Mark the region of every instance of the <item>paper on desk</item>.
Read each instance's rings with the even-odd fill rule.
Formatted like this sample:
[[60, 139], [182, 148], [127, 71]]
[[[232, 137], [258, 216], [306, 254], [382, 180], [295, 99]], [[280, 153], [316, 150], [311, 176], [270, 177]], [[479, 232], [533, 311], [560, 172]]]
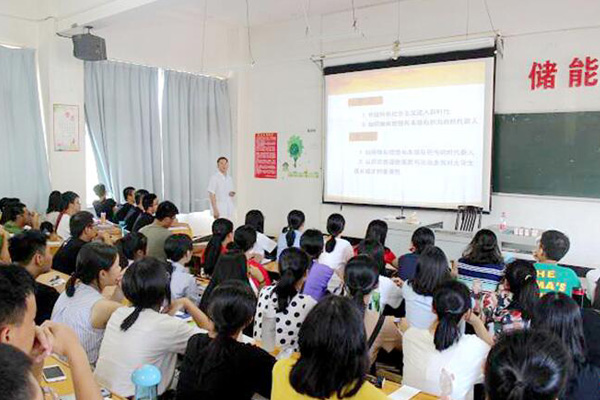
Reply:
[[420, 390], [413, 388], [409, 386], [403, 385], [402, 387], [388, 396], [389, 399], [394, 400], [408, 400], [420, 393]]

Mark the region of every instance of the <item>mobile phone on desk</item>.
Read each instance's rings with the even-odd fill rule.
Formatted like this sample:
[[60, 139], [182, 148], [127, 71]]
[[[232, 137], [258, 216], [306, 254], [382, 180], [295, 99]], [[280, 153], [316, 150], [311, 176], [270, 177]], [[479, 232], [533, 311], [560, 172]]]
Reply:
[[43, 375], [45, 381], [49, 383], [62, 381], [66, 380], [66, 375], [60, 367], [59, 365], [50, 365], [45, 367], [44, 367], [42, 371]]

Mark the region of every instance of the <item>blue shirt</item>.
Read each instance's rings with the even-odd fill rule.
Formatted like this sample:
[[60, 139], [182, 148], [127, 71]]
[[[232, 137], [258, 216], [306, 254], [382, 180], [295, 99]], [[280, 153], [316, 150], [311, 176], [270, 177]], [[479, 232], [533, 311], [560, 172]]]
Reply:
[[400, 257], [398, 261], [398, 275], [402, 280], [406, 281], [414, 278], [416, 273], [416, 267], [418, 260], [418, 254], [412, 253], [408, 253]]
[[[282, 252], [287, 248], [288, 248], [286, 237], [287, 232], [282, 232], [279, 236], [278, 240], [277, 251], [277, 260], [279, 260], [279, 258]], [[300, 247], [300, 238], [302, 234], [303, 233], [298, 230], [294, 230], [295, 236], [292, 248], [293, 247], [301, 248]]]

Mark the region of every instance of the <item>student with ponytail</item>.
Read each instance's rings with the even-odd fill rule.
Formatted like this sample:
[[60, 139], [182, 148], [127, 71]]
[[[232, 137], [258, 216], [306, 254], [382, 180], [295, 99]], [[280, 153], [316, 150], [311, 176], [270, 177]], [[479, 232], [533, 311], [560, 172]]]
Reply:
[[250, 225], [243, 225], [235, 230], [233, 242], [228, 245], [228, 249], [230, 250], [243, 252], [247, 260], [247, 270], [250, 278], [259, 292], [263, 287], [271, 285], [272, 281], [268, 273], [261, 263], [252, 258], [252, 250], [256, 241], [256, 231]]
[[539, 299], [539, 288], [536, 282], [536, 270], [532, 263], [524, 260], [516, 260], [506, 266], [503, 283], [501, 284], [496, 292], [489, 293], [484, 295], [481, 300], [481, 310], [486, 324], [493, 323], [495, 334], [528, 327], [536, 305]]
[[207, 333], [196, 334], [190, 338], [180, 369], [180, 374], [177, 389], [177, 400], [199, 399], [208, 400], [235, 399], [240, 400], [250, 400], [255, 392], [266, 398], [271, 398], [272, 371], [275, 360], [273, 356], [256, 346], [238, 341], [243, 331], [252, 321], [256, 308], [256, 297], [248, 285], [238, 281], [225, 281], [214, 290], [208, 313], [214, 325], [214, 336]]
[[482, 229], [477, 232], [460, 259], [457, 264], [458, 272], [458, 279], [472, 289], [475, 282], [480, 282], [482, 291], [489, 293], [496, 290], [504, 275], [505, 263], [498, 242], [497, 237], [494, 232], [488, 229]]
[[277, 247], [277, 243], [266, 235], [264, 233], [264, 214], [259, 210], [250, 210], [245, 217], [245, 225], [251, 226], [255, 229], [257, 236], [256, 242], [252, 250], [253, 254], [257, 255], [261, 258], [268, 256], [273, 257], [272, 254]]
[[340, 276], [344, 276], [342, 269], [349, 259], [353, 257], [354, 253], [352, 246], [348, 241], [340, 237], [345, 227], [345, 220], [343, 216], [339, 214], [331, 214], [327, 221], [327, 230], [330, 236], [325, 245], [325, 250], [321, 255], [319, 259], [319, 263], [327, 265], [334, 270], [339, 272]]
[[284, 250], [289, 247], [300, 247], [300, 240], [305, 221], [305, 216], [303, 212], [299, 210], [293, 210], [288, 213], [287, 219], [288, 225], [282, 230], [282, 234], [279, 235], [277, 249], [277, 260], [283, 251]]
[[202, 267], [206, 275], [212, 275], [219, 256], [227, 251], [227, 245], [233, 241], [233, 223], [225, 218], [218, 218], [212, 224], [212, 236], [206, 247], [202, 257]]
[[162, 395], [170, 385], [174, 375], [178, 355], [183, 355], [189, 338], [200, 331], [197, 327], [192, 327], [182, 319], [174, 317], [175, 313], [183, 309], [189, 314], [200, 328], [210, 330], [212, 325], [207, 317], [187, 297], [170, 302], [169, 277], [164, 263], [152, 257], [147, 257], [132, 264], [123, 275], [122, 286], [125, 296], [131, 303], [131, 307], [123, 307], [114, 312], [108, 323], [102, 344], [95, 373], [97, 381], [111, 391], [123, 397], [129, 397], [135, 395], [135, 388], [130, 376], [139, 365], [152, 364], [160, 369], [162, 378], [158, 388], [158, 394]]
[[[471, 310], [471, 299], [469, 289], [462, 283], [455, 281], [449, 281], [436, 288], [433, 300], [433, 309], [436, 315], [436, 320], [427, 330], [409, 326], [404, 333], [403, 338], [404, 366], [403, 383], [437, 396], [448, 396], [454, 400], [464, 400], [471, 393], [474, 385], [483, 381], [483, 366], [493, 340], [482, 322]], [[462, 333], [461, 325], [464, 320], [473, 326], [477, 335], [466, 335]], [[445, 387], [446, 382], [451, 383], [450, 388]]]
[[[76, 270], [67, 282], [65, 291], [59, 296], [52, 313], [51, 320], [57, 322], [66, 324], [74, 330], [86, 352], [90, 363], [94, 365], [98, 357], [98, 353], [107, 323], [113, 312], [122, 306], [120, 302], [123, 297], [120, 287], [121, 271], [117, 249], [112, 246], [98, 242], [91, 242], [82, 247], [77, 257]], [[102, 292], [106, 287], [118, 285], [110, 300], [103, 297]]]
[[[392, 266], [398, 267], [398, 258], [392, 250], [385, 246], [388, 230], [388, 226], [386, 222], [382, 220], [372, 220], [368, 225], [364, 240], [372, 240], [376, 241], [381, 244], [384, 248], [384, 260], [385, 264], [394, 265]], [[359, 255], [357, 247], [355, 248], [355, 255]]]
[[306, 281], [304, 285], [303, 293], [309, 295], [318, 301], [326, 295], [328, 291], [328, 284], [334, 272], [329, 266], [319, 263], [318, 260], [324, 249], [324, 241], [322, 232], [314, 229], [310, 229], [303, 232], [300, 242], [300, 246], [307, 254], [311, 258], [311, 263]]
[[[260, 293], [254, 323], [254, 338], [264, 342], [269, 339], [275, 338], [274, 343], [284, 351], [291, 353], [298, 351], [298, 333], [301, 325], [308, 313], [317, 302], [310, 296], [302, 294], [302, 289], [311, 260], [303, 250], [292, 247], [283, 251], [279, 260], [280, 279], [276, 285], [264, 288]], [[270, 331], [266, 328], [270, 326], [267, 320], [274, 321], [275, 331]]]

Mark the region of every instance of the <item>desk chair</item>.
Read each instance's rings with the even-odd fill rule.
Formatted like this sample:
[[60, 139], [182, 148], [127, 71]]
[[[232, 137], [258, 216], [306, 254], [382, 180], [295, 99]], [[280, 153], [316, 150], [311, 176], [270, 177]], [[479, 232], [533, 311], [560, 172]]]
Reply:
[[458, 207], [456, 217], [455, 230], [459, 231], [472, 232], [474, 229], [477, 221], [477, 229], [481, 229], [481, 225], [482, 213], [483, 209], [480, 207], [464, 205]]

